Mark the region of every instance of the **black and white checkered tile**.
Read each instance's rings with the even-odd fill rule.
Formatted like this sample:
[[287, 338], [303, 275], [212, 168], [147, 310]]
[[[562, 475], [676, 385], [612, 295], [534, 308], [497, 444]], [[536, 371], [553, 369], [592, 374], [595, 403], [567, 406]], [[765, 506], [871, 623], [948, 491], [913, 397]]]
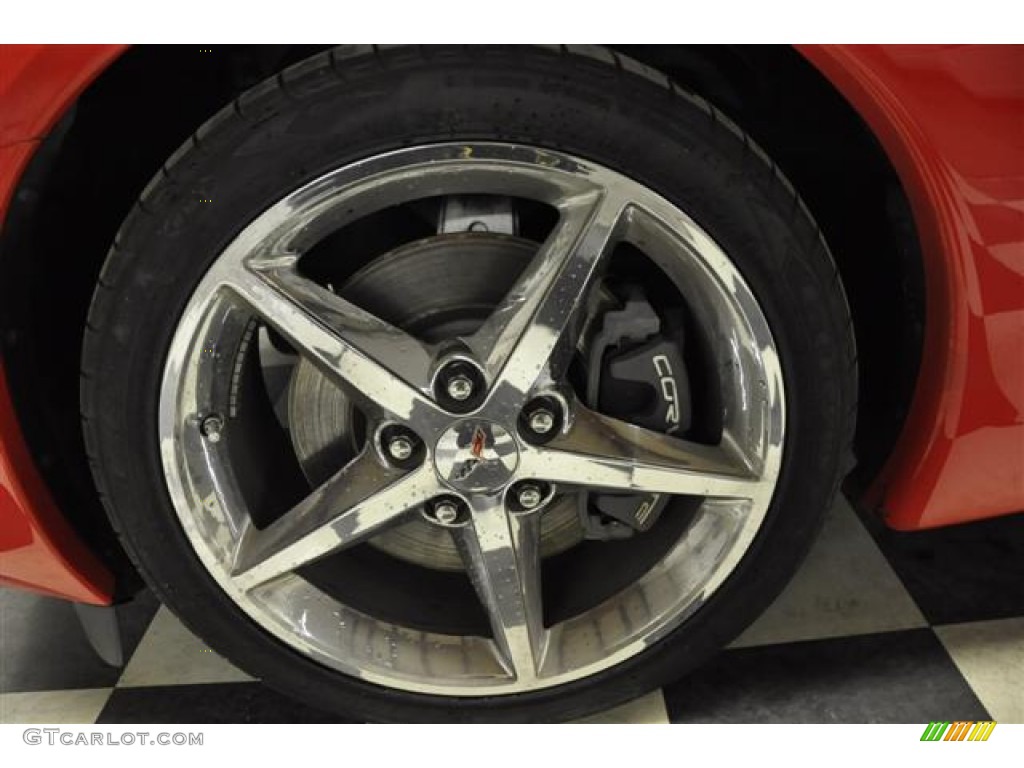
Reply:
[[[831, 511], [822, 535], [796, 579], [765, 614], [714, 661], [679, 683], [591, 719], [597, 722], [917, 722], [991, 719], [1024, 724], [1024, 515], [931, 532], [900, 535], [861, 519], [842, 501]], [[0, 593], [0, 722], [99, 723], [338, 722], [332, 715], [307, 708], [260, 685], [209, 650], [148, 594], [123, 609], [122, 617], [129, 661], [122, 671], [106, 667], [91, 654], [68, 604], [3, 589]]]

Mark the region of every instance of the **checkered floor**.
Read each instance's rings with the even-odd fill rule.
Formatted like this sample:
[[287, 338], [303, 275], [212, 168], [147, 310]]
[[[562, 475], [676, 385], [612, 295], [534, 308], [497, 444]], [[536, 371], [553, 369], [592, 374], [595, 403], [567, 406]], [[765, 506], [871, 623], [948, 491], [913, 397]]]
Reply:
[[[831, 511], [823, 534], [796, 579], [768, 611], [719, 657], [685, 680], [592, 719], [599, 722], [914, 722], [975, 720], [1024, 723], [1024, 515], [926, 533], [898, 534], [859, 518], [844, 501]], [[305, 707], [265, 688], [207, 649], [147, 593], [121, 611], [128, 663], [122, 671], [103, 666], [90, 651], [69, 604], [0, 589], [0, 722], [95, 723], [336, 722], [331, 715]]]

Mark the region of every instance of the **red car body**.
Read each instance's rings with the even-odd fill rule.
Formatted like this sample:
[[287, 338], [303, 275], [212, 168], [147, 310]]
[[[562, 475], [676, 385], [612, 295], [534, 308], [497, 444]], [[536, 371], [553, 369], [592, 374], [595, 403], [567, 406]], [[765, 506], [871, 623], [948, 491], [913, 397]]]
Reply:
[[[1024, 48], [991, 46], [798, 46], [799, 53], [821, 72], [870, 127], [897, 172], [911, 204], [922, 253], [926, 296], [925, 336], [917, 384], [902, 432], [886, 463], [860, 501], [880, 510], [887, 524], [897, 530], [915, 530], [977, 520], [1024, 509]], [[32, 459], [19, 426], [0, 364], [0, 582], [88, 603], [105, 604], [111, 601], [115, 580], [99, 559], [83, 545], [54, 502]], [[0, 222], [28, 163], [46, 135], [92, 81], [125, 51], [123, 46], [36, 46], [0, 46]]]

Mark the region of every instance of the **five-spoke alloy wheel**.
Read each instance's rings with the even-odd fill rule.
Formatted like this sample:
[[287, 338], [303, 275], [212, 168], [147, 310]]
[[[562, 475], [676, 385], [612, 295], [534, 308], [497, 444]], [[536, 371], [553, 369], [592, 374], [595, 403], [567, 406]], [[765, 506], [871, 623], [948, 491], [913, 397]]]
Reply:
[[[766, 322], [743, 279], [715, 243], [671, 203], [613, 171], [555, 152], [506, 144], [444, 144], [388, 153], [337, 170], [292, 193], [254, 220], [217, 259], [194, 292], [170, 348], [160, 398], [160, 436], [166, 477], [182, 525], [211, 574], [250, 616], [284, 641], [337, 668], [379, 683], [424, 692], [460, 695], [531, 690], [572, 680], [621, 661], [663, 636], [708, 598], [726, 578], [756, 534], [772, 496], [784, 446], [784, 392], [778, 357]], [[537, 199], [558, 211], [558, 222], [493, 312], [473, 334], [429, 345], [303, 276], [297, 265], [306, 249], [358, 212], [362, 217], [421, 196], [487, 194]], [[639, 244], [696, 301], [702, 303], [718, 343], [719, 366], [732, 372], [722, 393], [727, 419], [717, 445], [697, 444], [602, 415], [584, 406], [566, 385], [566, 369], [604, 260], [620, 242]], [[230, 410], [231, 392], [224, 390], [219, 350], [230, 349], [251, 329], [253, 316], [284, 338], [360, 407], [374, 436], [352, 460], [269, 525], [260, 529], [249, 512], [230, 469], [235, 437], [229, 424], [212, 442], [200, 428], [209, 414]], [[578, 493], [579, 489], [689, 497], [705, 500], [687, 536], [680, 538], [653, 570], [591, 610], [545, 627], [540, 583], [540, 520], [553, 491]], [[432, 506], [438, 522], [448, 527], [490, 621], [492, 637], [437, 635], [372, 617], [326, 596], [296, 573], [301, 567], [371, 538]], [[559, 404], [559, 431], [542, 445], [524, 440], [517, 425], [532, 401], [548, 396]], [[437, 499], [455, 499], [468, 512], [441, 523]], [[473, 398], [477, 403], [471, 412], [453, 412], [440, 392], [458, 403]], [[452, 364], [477, 373], [445, 375]]]

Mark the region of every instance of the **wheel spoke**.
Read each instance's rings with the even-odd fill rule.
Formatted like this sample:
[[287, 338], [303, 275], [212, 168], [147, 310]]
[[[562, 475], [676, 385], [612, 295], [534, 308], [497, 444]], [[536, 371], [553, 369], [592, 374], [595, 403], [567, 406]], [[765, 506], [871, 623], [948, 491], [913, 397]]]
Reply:
[[708, 446], [685, 441], [624, 422], [578, 407], [571, 430], [541, 448], [531, 448], [521, 456], [521, 476], [565, 484], [630, 492], [746, 499], [758, 498], [774, 484], [762, 481], [739, 451], [724, 442], [717, 446]]
[[456, 543], [475, 588], [489, 616], [494, 638], [504, 663], [520, 682], [536, 678], [539, 672], [546, 638], [544, 627], [540, 583], [539, 514], [507, 514], [498, 495], [473, 498], [472, 522], [454, 531]]
[[233, 269], [223, 280], [224, 285], [238, 296], [272, 327], [280, 333], [335, 382], [360, 401], [361, 405], [370, 410], [382, 411], [390, 417], [408, 421], [414, 412], [424, 415], [439, 412], [426, 394], [428, 390], [433, 356], [418, 340], [298, 274], [293, 265], [283, 264], [278, 260], [258, 267]]
[[242, 536], [236, 552], [233, 573], [234, 582], [246, 591], [321, 558], [363, 541], [383, 529], [399, 522], [413, 509], [437, 493], [437, 480], [431, 468], [427, 465], [408, 473], [383, 467], [367, 448], [355, 459], [283, 516], [262, 531], [250, 526]]
[[585, 300], [597, 266], [610, 249], [625, 205], [621, 199], [602, 191], [569, 198], [560, 207], [561, 218], [536, 255], [489, 318], [468, 342], [482, 361], [491, 381], [514, 392], [525, 393], [532, 387], [550, 360], [560, 341], [571, 349], [576, 342], [567, 333]]

